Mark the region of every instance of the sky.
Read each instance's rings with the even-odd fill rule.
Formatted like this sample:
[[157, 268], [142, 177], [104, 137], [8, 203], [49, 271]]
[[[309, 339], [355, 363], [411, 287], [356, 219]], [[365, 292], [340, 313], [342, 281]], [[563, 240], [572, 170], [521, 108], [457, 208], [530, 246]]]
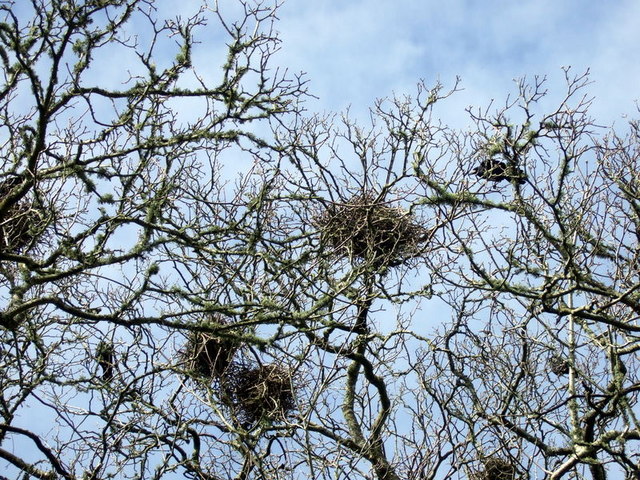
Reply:
[[640, 2], [629, 0], [606, 2], [591, 0], [451, 0], [444, 2], [433, 0], [315, 0], [290, 0], [281, 7], [277, 28], [283, 41], [281, 56], [284, 65], [294, 71], [305, 71], [310, 79], [310, 91], [320, 98], [306, 106], [312, 111], [341, 111], [348, 107], [359, 113], [366, 112], [376, 98], [399, 94], [412, 94], [418, 81], [423, 78], [429, 86], [440, 80], [445, 86], [453, 86], [456, 76], [460, 76], [464, 90], [448, 100], [444, 115], [449, 122], [456, 124], [468, 118], [464, 111], [467, 106], [485, 106], [493, 99], [503, 102], [508, 93], [515, 93], [514, 78], [547, 76], [551, 99], [564, 94], [564, 75], [561, 67], [571, 67], [575, 75], [590, 70], [593, 83], [587, 92], [595, 97], [592, 113], [599, 123], [608, 125], [636, 112], [635, 102], [640, 96]]
[[[551, 99], [564, 95], [562, 67], [571, 67], [576, 76], [590, 68], [592, 82], [587, 93], [596, 97], [591, 112], [599, 124], [622, 123], [625, 115], [639, 117], [635, 101], [640, 98], [640, 2], [636, 0], [474, 0], [289, 0], [280, 8], [277, 29], [283, 42], [276, 63], [292, 72], [305, 71], [310, 82], [310, 92], [318, 98], [306, 101], [309, 112], [340, 112], [349, 107], [355, 114], [365, 114], [376, 98], [413, 93], [419, 80], [424, 79], [428, 86], [439, 81], [450, 88], [460, 76], [463, 90], [447, 100], [440, 111], [447, 123], [457, 125], [468, 123], [467, 106], [487, 106], [493, 98], [500, 103], [515, 90], [514, 78], [548, 76]], [[179, 14], [179, 5], [169, 0], [162, 0]], [[112, 69], [112, 58], [105, 65]], [[219, 0], [226, 4], [236, 0]]]
[[[542, 104], [543, 108], [554, 108], [567, 92], [563, 68], [571, 67], [571, 75], [580, 75], [589, 70], [592, 82], [584, 93], [594, 98], [590, 113], [598, 125], [624, 127], [629, 118], [640, 118], [636, 101], [640, 99], [640, 2], [629, 0], [606, 2], [591, 0], [450, 0], [446, 1], [428, 0], [287, 0], [279, 11], [278, 28], [283, 46], [276, 63], [295, 71], [307, 72], [310, 91], [319, 98], [306, 102], [309, 112], [341, 112], [348, 108], [351, 114], [364, 118], [376, 98], [415, 93], [416, 83], [423, 79], [429, 87], [440, 81], [447, 90], [460, 76], [462, 90], [444, 101], [435, 113], [448, 125], [461, 128], [471, 124], [467, 107], [487, 107], [493, 101], [499, 105], [518, 92], [515, 80], [522, 78], [547, 77], [548, 96]], [[435, 318], [445, 314], [443, 306], [434, 301], [424, 305], [422, 315]]]

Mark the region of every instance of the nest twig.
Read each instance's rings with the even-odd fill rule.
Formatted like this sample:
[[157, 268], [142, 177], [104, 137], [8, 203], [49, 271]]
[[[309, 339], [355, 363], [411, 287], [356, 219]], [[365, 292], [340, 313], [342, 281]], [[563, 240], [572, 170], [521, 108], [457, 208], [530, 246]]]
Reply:
[[474, 480], [515, 480], [517, 471], [515, 465], [511, 462], [505, 459], [498, 457], [491, 457], [483, 460], [482, 462], [484, 467], [483, 470], [473, 473], [471, 477]]
[[569, 361], [565, 358], [559, 355], [554, 355], [549, 358], [548, 363], [549, 370], [553, 373], [558, 376], [568, 375], [570, 371], [570, 366]]
[[497, 183], [504, 181], [514, 181], [520, 185], [522, 185], [526, 183], [527, 176], [521, 168], [517, 167], [513, 167], [502, 161], [492, 158], [484, 158], [476, 168], [472, 170], [472, 173], [485, 180]]
[[409, 212], [397, 207], [392, 207], [381, 201], [370, 193], [353, 197], [345, 203], [332, 203], [324, 213], [316, 218], [316, 223], [321, 233], [323, 241], [331, 245], [337, 254], [353, 258], [357, 258], [383, 265], [396, 265], [419, 253], [419, 244], [426, 239], [426, 229], [415, 223]]
[[294, 390], [292, 374], [289, 368], [274, 364], [267, 364], [254, 367], [240, 367], [236, 370], [233, 370], [224, 377], [225, 387], [232, 400], [239, 419], [244, 423], [251, 424], [262, 419], [273, 421], [283, 420], [295, 407]]
[[222, 377], [230, 366], [236, 353], [239, 348], [239, 342], [234, 338], [226, 337], [212, 333], [194, 331], [190, 335], [182, 354], [189, 372], [199, 377], [210, 380]]
[[[0, 218], [0, 251], [19, 253], [23, 252], [31, 247], [47, 227], [42, 209], [38, 208], [29, 201], [23, 200], [15, 203], [9, 206]], [[22, 182], [21, 177], [12, 177], [0, 183], [0, 201], [5, 199], [11, 192], [16, 187]]]

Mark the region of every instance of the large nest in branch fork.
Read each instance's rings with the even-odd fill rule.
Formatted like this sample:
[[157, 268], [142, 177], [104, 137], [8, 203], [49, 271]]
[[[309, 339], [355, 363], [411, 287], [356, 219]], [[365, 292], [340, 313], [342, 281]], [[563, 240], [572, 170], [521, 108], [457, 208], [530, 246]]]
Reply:
[[[45, 216], [42, 208], [38, 208], [30, 202], [25, 200], [21, 200], [3, 208], [4, 212], [0, 214], [0, 251], [4, 252], [19, 253], [23, 252], [32, 247], [45, 230], [46, 226]], [[6, 199], [15, 188], [22, 182], [21, 177], [12, 177], [0, 183], [0, 202]]]
[[551, 372], [558, 376], [568, 375], [570, 371], [570, 366], [569, 361], [561, 356], [556, 354], [550, 357], [548, 361], [548, 367]]
[[293, 379], [291, 370], [287, 367], [274, 364], [267, 364], [254, 367], [241, 367], [237, 369], [232, 369], [225, 377], [225, 390], [230, 396], [241, 422], [251, 424], [260, 420], [276, 421], [283, 420], [292, 412], [295, 407]]
[[344, 203], [333, 203], [317, 218], [315, 222], [321, 233], [323, 241], [331, 245], [336, 253], [352, 258], [357, 258], [388, 266], [397, 265], [419, 253], [419, 244], [426, 239], [427, 230], [413, 221], [412, 217], [406, 210], [388, 205], [371, 194], [367, 194], [354, 197]]
[[523, 170], [517, 167], [512, 166], [503, 161], [492, 158], [484, 158], [476, 168], [472, 170], [472, 173], [485, 180], [497, 183], [503, 181], [514, 181], [520, 185], [525, 184], [527, 177]]
[[[185, 362], [188, 372], [202, 378], [210, 380], [222, 377], [230, 366], [237, 351], [240, 345], [239, 341], [235, 338], [214, 333], [194, 331], [190, 333], [189, 338], [182, 352], [182, 356]], [[216, 319], [217, 323], [221, 327], [226, 323], [221, 319]], [[230, 335], [230, 331], [225, 329], [227, 335]]]
[[497, 457], [493, 457], [482, 460], [484, 468], [483, 470], [473, 473], [471, 477], [474, 480], [515, 480], [517, 471], [515, 465], [509, 461], [505, 459]]

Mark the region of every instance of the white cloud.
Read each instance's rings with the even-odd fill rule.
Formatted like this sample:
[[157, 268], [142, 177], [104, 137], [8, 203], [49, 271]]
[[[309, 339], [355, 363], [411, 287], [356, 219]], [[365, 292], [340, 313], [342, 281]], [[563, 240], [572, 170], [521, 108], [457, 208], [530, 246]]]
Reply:
[[597, 2], [538, 0], [515, 2], [504, 0], [471, 1], [455, 0], [448, 2], [400, 0], [393, 2], [379, 0], [348, 2], [321, 0], [312, 3], [293, 0], [283, 7], [279, 26], [283, 39], [283, 58], [286, 65], [308, 72], [312, 91], [321, 98], [315, 109], [336, 110], [350, 104], [357, 110], [364, 110], [377, 97], [390, 95], [392, 91], [412, 93], [415, 82], [422, 78], [433, 84], [437, 78], [450, 85], [457, 74], [462, 77], [465, 91], [451, 103], [485, 105], [493, 98], [501, 100], [514, 89], [512, 79], [523, 76], [548, 75], [550, 79], [550, 92], [557, 97], [563, 94], [561, 66], [573, 66], [576, 74], [591, 67], [593, 83], [589, 92], [597, 97], [593, 110], [610, 122], [640, 95], [637, 82], [639, 65], [637, 47], [640, 42], [640, 4], [630, 1], [611, 3]]

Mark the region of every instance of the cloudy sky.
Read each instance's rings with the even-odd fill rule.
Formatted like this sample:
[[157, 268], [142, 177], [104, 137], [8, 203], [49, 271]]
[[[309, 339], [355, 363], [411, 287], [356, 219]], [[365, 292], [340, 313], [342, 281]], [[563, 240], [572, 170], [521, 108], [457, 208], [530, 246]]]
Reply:
[[[437, 0], [288, 0], [279, 11], [280, 22], [276, 25], [283, 41], [278, 63], [294, 72], [305, 71], [310, 81], [310, 91], [319, 98], [306, 104], [310, 111], [341, 111], [350, 106], [355, 113], [363, 113], [377, 98], [397, 94], [411, 94], [420, 78], [430, 85], [440, 81], [447, 87], [453, 86], [456, 76], [461, 76], [463, 90], [447, 101], [442, 113], [448, 123], [466, 123], [465, 107], [486, 106], [493, 99], [499, 102], [515, 90], [514, 78], [540, 76], [548, 76], [551, 98], [563, 96], [563, 66], [579, 74], [590, 68], [593, 83], [587, 92], [596, 98], [591, 112], [600, 124], [622, 123], [623, 115], [638, 116], [635, 101], [640, 98], [640, 1], [636, 0]], [[125, 68], [113, 69], [113, 58], [107, 58], [102, 67], [96, 65], [96, 75], [112, 77], [115, 86], [128, 74]], [[158, 1], [179, 14], [182, 2]], [[41, 421], [36, 414], [25, 420]], [[222, 5], [236, 0], [219, 0]]]
[[446, 1], [420, 0], [288, 0], [280, 11], [278, 29], [283, 40], [282, 61], [290, 69], [306, 71], [311, 82], [311, 91], [320, 98], [308, 106], [315, 111], [338, 111], [350, 106], [357, 112], [365, 111], [375, 98], [396, 94], [412, 93], [418, 80], [423, 78], [429, 86], [439, 80], [446, 86], [452, 86], [457, 75], [461, 77], [464, 91], [447, 101], [446, 115], [455, 123], [468, 105], [485, 106], [492, 99], [503, 101], [509, 92], [514, 93], [514, 78], [540, 76], [548, 76], [550, 96], [562, 96], [563, 74], [561, 67], [570, 66], [577, 75], [589, 68], [593, 82], [588, 93], [596, 97], [592, 113], [601, 124], [619, 123], [622, 114], [634, 115], [636, 99], [640, 99], [640, 2], [629, 0], [606, 2], [591, 0], [450, 0]]
[[[640, 99], [640, 2], [633, 0], [606, 2], [591, 0], [317, 0], [288, 0], [279, 12], [280, 21], [277, 26], [283, 41], [280, 63], [295, 71], [305, 71], [310, 79], [310, 91], [319, 97], [306, 105], [310, 111], [338, 112], [348, 107], [353, 114], [363, 115], [377, 98], [397, 94], [413, 94], [418, 81], [423, 78], [429, 87], [438, 81], [451, 88], [459, 75], [463, 90], [445, 101], [436, 111], [447, 124], [459, 127], [470, 123], [466, 107], [486, 107], [493, 99], [500, 105], [517, 91], [514, 79], [547, 76], [549, 93], [547, 105], [551, 108], [567, 93], [563, 67], [571, 67], [571, 74], [580, 75], [589, 69], [592, 83], [584, 93], [595, 98], [590, 113], [598, 124], [624, 126], [626, 116], [639, 117], [636, 100]], [[439, 309], [432, 301], [426, 309]]]

